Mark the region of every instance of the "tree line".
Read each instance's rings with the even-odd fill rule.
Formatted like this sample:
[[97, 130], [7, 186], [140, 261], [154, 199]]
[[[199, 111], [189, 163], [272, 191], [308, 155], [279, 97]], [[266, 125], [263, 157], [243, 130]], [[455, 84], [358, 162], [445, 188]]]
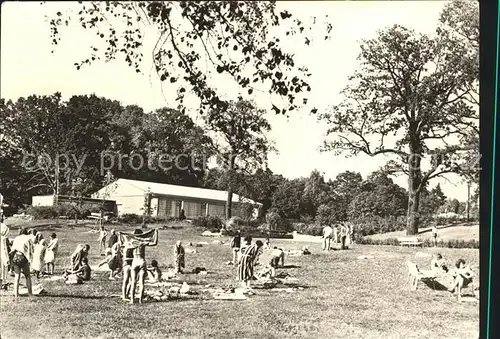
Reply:
[[[279, 114], [292, 113], [311, 104], [308, 100], [310, 74], [307, 67], [295, 64], [294, 55], [282, 50], [280, 39], [303, 37], [304, 49], [314, 42], [310, 35], [321, 20], [314, 18], [314, 24], [307, 23], [286, 10], [278, 10], [275, 2], [266, 3], [243, 1], [216, 2], [152, 2], [87, 2], [76, 5], [73, 13], [55, 12], [50, 22], [53, 44], [57, 45], [67, 27], [73, 23], [79, 28], [96, 32], [107, 49], [90, 46], [90, 58], [74, 64], [78, 68], [92, 64], [103, 58], [108, 61], [123, 55], [128, 65], [141, 72], [143, 53], [141, 49], [146, 28], [160, 32], [159, 42], [151, 52], [159, 79], [178, 87], [179, 114], [184, 113], [183, 99], [189, 89], [200, 101], [200, 111], [208, 128], [218, 134], [223, 146], [207, 140], [190, 145], [198, 152], [213, 152], [219, 155], [226, 171], [220, 178], [228, 191], [228, 202], [242, 176], [255, 173], [272, 147], [264, 136], [270, 127], [254, 104], [240, 100], [234, 102], [223, 99], [222, 88], [215, 88], [210, 82], [208, 65], [201, 62], [201, 56], [208, 58], [211, 69], [230, 78], [251, 95], [255, 88], [271, 93], [270, 109]], [[479, 7], [476, 1], [453, 1], [444, 6], [434, 34], [421, 34], [399, 24], [380, 30], [374, 38], [361, 41], [359, 54], [360, 66], [349, 79], [341, 103], [335, 103], [330, 110], [321, 112], [312, 107], [311, 112], [328, 125], [328, 137], [322, 149], [347, 156], [363, 153], [373, 156], [384, 155], [390, 157], [383, 171], [387, 174], [403, 173], [408, 177], [406, 226], [408, 234], [418, 233], [427, 190], [432, 180], [448, 173], [458, 173], [469, 183], [478, 181], [479, 23]], [[20, 149], [37, 149], [31, 144], [42, 138], [36, 131], [50, 131], [58, 128], [65, 118], [90, 129], [85, 138], [93, 140], [92, 149], [81, 149], [81, 154], [95, 160], [95, 150], [102, 149], [150, 153], [163, 144], [156, 137], [165, 133], [163, 128], [155, 129], [174, 115], [169, 109], [146, 116], [139, 107], [128, 107], [129, 114], [114, 115], [119, 105], [88, 121], [85, 117], [73, 118], [71, 111], [80, 104], [77, 96], [73, 103], [61, 105], [60, 96], [53, 96], [37, 107], [32, 97], [16, 103], [18, 112], [34, 107], [34, 113], [49, 108], [57, 111], [63, 105], [61, 117], [51, 121], [41, 118], [33, 123], [34, 130], [6, 137], [17, 147], [7, 152], [6, 164], [17, 167]], [[315, 176], [314, 185], [306, 186], [303, 180], [286, 181], [277, 192], [283, 191], [283, 196], [302, 187], [304, 196], [292, 195], [281, 206], [281, 213], [296, 217], [296, 206], [300, 206], [303, 215], [348, 213], [346, 207], [339, 212], [330, 206], [353, 203], [333, 194], [318, 204], [318, 197], [323, 195], [321, 180]], [[60, 181], [58, 168], [49, 168], [38, 173], [24, 173], [25, 191], [33, 189], [69, 190]], [[148, 180], [173, 181], [202, 186], [205, 175], [192, 166], [189, 171], [165, 176], [159, 171], [147, 171]], [[47, 151], [57, 155], [60, 147], [80, 145], [79, 134], [67, 133], [46, 141]], [[88, 181], [84, 188], [99, 184], [96, 174], [88, 173], [81, 181]], [[8, 113], [5, 124], [11, 123], [10, 131], [24, 119], [16, 120], [14, 113]], [[353, 201], [377, 197], [373, 191], [364, 190]], [[111, 117], [110, 130], [102, 131], [98, 123]], [[271, 32], [275, 26], [284, 27], [284, 37], [274, 36]], [[119, 175], [142, 176], [130, 168], [123, 168]], [[326, 21], [324, 39], [328, 40], [332, 25]], [[271, 200], [277, 205], [280, 200], [278, 193], [273, 193]], [[16, 111], [11, 103], [5, 103], [6, 111]], [[72, 173], [65, 173], [65, 182], [71, 182]], [[231, 204], [227, 204], [226, 216], [231, 216]], [[6, 173], [6, 181], [12, 179], [12, 173]], [[182, 138], [191, 139], [192, 135], [184, 134]], [[123, 18], [128, 25], [119, 25]], [[194, 128], [188, 132], [203, 132]], [[248, 145], [260, 145], [256, 150]], [[372, 210], [384, 210], [373, 205]], [[308, 201], [305, 196], [315, 196]], [[142, 121], [152, 119], [149, 124]]]

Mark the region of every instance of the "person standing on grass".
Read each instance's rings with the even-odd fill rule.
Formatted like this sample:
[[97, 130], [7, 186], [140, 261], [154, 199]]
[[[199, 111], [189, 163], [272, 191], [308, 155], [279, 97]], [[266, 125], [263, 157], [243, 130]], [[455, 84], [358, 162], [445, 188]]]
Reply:
[[42, 233], [37, 233], [35, 240], [33, 259], [33, 261], [31, 267], [34, 271], [37, 279], [39, 279], [40, 275], [43, 271], [45, 261], [46, 245]]
[[334, 225], [333, 230], [333, 241], [336, 245], [339, 241], [339, 230], [337, 225]]
[[331, 226], [328, 225], [323, 228], [323, 245], [322, 247], [324, 251], [329, 251], [331, 246], [331, 241], [333, 233], [333, 230]]
[[122, 293], [122, 300], [127, 301], [130, 299], [126, 296], [130, 296], [131, 278], [131, 270], [133, 258], [134, 258], [133, 253], [134, 249], [132, 248], [123, 248], [123, 263], [122, 270], [123, 274]]
[[437, 246], [438, 230], [436, 225], [433, 225], [432, 230], [431, 229], [432, 236], [434, 247], [438, 247]]
[[103, 253], [101, 252], [106, 249], [106, 238], [108, 233], [105, 230], [104, 226], [101, 226], [100, 228], [98, 241], [99, 245], [99, 253]]
[[177, 241], [177, 242], [174, 248], [174, 255], [175, 263], [176, 273], [182, 273], [182, 271], [185, 267], [185, 251], [183, 246], [182, 245], [181, 241]]
[[233, 265], [237, 265], [238, 261], [238, 256], [241, 246], [241, 237], [240, 230], [237, 230], [235, 235], [232, 239], [230, 245], [232, 250], [233, 258]]
[[11, 251], [14, 255], [12, 260], [13, 268], [15, 273], [14, 282], [14, 293], [16, 300], [19, 295], [19, 284], [21, 272], [23, 274], [26, 280], [26, 286], [28, 290], [28, 295], [32, 297], [32, 285], [30, 271], [30, 264], [33, 258], [33, 244], [30, 238], [26, 229], [21, 228], [18, 236], [14, 240], [12, 246]]
[[254, 278], [254, 267], [259, 257], [262, 252], [263, 243], [259, 239], [253, 244], [249, 245], [251, 246], [246, 247], [242, 254], [238, 271], [238, 278], [247, 289], [250, 289], [251, 280]]
[[348, 233], [346, 226], [342, 224], [340, 230], [340, 234], [341, 248], [342, 250], [346, 249], [346, 245], [347, 231]]
[[47, 268], [47, 273], [51, 275], [54, 274], [54, 265], [58, 250], [58, 240], [55, 232], [51, 234], [51, 239], [47, 247], [45, 255], [45, 261]]
[[[130, 299], [130, 303], [133, 304], [135, 300], [135, 290], [136, 284], [138, 281], [139, 291], [139, 303], [142, 303], [142, 300], [144, 292], [144, 287], [145, 279], [147, 275], [147, 269], [145, 255], [145, 250], [147, 246], [156, 246], [158, 242], [158, 231], [159, 230], [155, 229], [152, 241], [146, 242], [141, 243], [134, 248], [133, 253], [134, 258], [133, 259], [131, 267], [131, 276]], [[134, 235], [139, 235], [143, 233], [141, 229], [137, 229], [134, 231]]]
[[36, 229], [32, 228], [31, 228], [28, 233], [28, 235], [33, 245], [35, 243], [36, 237], [36, 236], [38, 232]]
[[10, 230], [8, 226], [3, 222], [3, 215], [0, 224], [0, 287], [6, 283], [7, 279], [8, 271], [10, 263], [10, 258], [9, 253], [10, 251], [8, 241], [9, 243], [8, 237], [7, 237]]
[[241, 245], [240, 251], [240, 255], [242, 255], [246, 248], [250, 246], [251, 246], [252, 242], [252, 237], [250, 236], [245, 236], [244, 239], [244, 243], [242, 247]]
[[111, 249], [118, 241], [118, 236], [113, 228], [110, 232], [110, 236], [108, 242], [107, 248]]

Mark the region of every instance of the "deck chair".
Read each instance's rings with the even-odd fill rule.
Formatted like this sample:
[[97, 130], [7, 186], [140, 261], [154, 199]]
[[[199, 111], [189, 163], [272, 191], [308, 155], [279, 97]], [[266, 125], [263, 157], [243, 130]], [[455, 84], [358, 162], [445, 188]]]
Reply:
[[429, 281], [432, 283], [434, 291], [436, 288], [436, 282], [435, 280], [436, 276], [434, 272], [430, 271], [420, 271], [417, 265], [413, 263], [410, 261], [406, 261], [407, 266], [408, 270], [408, 282], [409, 282], [412, 289], [417, 290], [419, 281]]

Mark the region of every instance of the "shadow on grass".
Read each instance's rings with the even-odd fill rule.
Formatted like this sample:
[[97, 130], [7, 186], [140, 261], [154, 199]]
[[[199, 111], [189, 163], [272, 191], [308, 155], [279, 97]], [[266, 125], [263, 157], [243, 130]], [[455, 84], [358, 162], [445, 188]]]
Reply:
[[421, 281], [428, 287], [434, 290], [439, 291], [446, 291], [449, 289], [438, 281], [426, 280]]
[[293, 265], [285, 265], [281, 267], [278, 268], [285, 269], [300, 268], [301, 268], [301, 266]]
[[48, 293], [44, 294], [41, 294], [37, 297], [52, 298], [60, 298], [77, 299], [81, 299], [96, 300], [110, 298], [107, 296], [102, 296], [82, 295], [62, 294], [53, 294]]

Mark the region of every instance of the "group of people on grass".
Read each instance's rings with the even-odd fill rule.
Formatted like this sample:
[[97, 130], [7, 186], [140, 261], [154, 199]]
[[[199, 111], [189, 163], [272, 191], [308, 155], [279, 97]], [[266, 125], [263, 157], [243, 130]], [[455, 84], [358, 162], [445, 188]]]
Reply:
[[[259, 240], [252, 244], [252, 237], [248, 236], [244, 237], [242, 242], [240, 230], [238, 230], [232, 239], [230, 245], [233, 256], [233, 260], [231, 263], [238, 268], [237, 280], [241, 282], [243, 287], [251, 290], [251, 281], [253, 280], [254, 276], [255, 267], [258, 263], [259, 258], [263, 252], [264, 248], [271, 249], [269, 238], [266, 239], [265, 244]], [[273, 278], [276, 276], [276, 269], [281, 266], [282, 268], [284, 266], [285, 254], [283, 249], [276, 246], [272, 248], [269, 261], [264, 268], [265, 272], [269, 272], [269, 276]]]
[[[158, 229], [145, 232], [138, 228], [132, 234], [118, 233], [113, 230], [109, 233], [101, 226], [98, 241], [100, 254], [103, 248], [106, 256], [97, 266], [109, 265], [110, 273], [109, 280], [115, 280], [119, 273], [123, 273], [122, 299], [133, 304], [137, 296], [140, 304], [143, 300], [145, 280], [156, 282], [161, 279], [162, 273], [156, 260], [152, 260], [149, 267], [146, 264], [146, 247], [158, 245]], [[32, 286], [31, 275], [33, 274], [38, 278], [43, 274], [54, 274], [54, 265], [59, 246], [59, 241], [55, 233], [51, 234], [49, 243], [45, 241], [42, 233], [34, 229], [20, 228], [18, 236], [11, 241], [8, 237], [9, 229], [2, 221], [0, 226], [1, 244], [0, 263], [2, 288], [4, 285], [9, 271], [14, 277], [14, 292], [16, 299], [19, 294], [19, 283], [21, 274], [25, 275], [28, 294], [32, 296]], [[254, 244], [250, 235], [243, 238], [238, 230], [230, 242], [233, 259], [231, 263], [237, 267], [237, 278], [246, 289], [251, 290], [251, 282], [254, 278], [254, 272], [264, 248], [271, 249], [269, 238], [264, 243], [258, 239]], [[455, 270], [450, 270], [439, 252], [432, 260], [431, 268], [437, 277], [445, 276], [454, 278], [448, 291], [457, 292], [460, 299], [461, 289], [473, 283], [474, 274], [463, 259], [458, 259]], [[64, 272], [64, 279], [70, 283], [79, 283], [90, 280], [92, 271], [89, 265], [88, 256], [90, 249], [88, 244], [78, 245], [71, 257], [71, 267]], [[343, 249], [347, 242], [352, 243], [352, 228], [342, 224], [340, 228], [327, 226], [323, 230], [323, 251], [330, 249], [331, 241], [340, 242]], [[268, 271], [270, 277], [276, 277], [276, 268], [284, 266], [285, 254], [282, 248], [272, 247], [270, 259], [264, 269]], [[185, 267], [185, 251], [181, 241], [177, 241], [174, 248], [175, 273], [181, 273]], [[138, 287], [138, 294], [134, 293]]]
[[18, 236], [11, 240], [7, 237], [11, 229], [4, 223], [2, 218], [0, 225], [0, 240], [1, 244], [0, 249], [0, 282], [3, 289], [7, 288], [7, 275], [14, 276], [14, 294], [17, 299], [19, 292], [19, 285], [21, 274], [25, 276], [26, 280], [26, 286], [28, 290], [28, 294], [32, 295], [32, 286], [31, 275], [33, 274], [38, 280], [43, 273], [50, 275], [54, 273], [54, 265], [59, 246], [59, 241], [55, 233], [51, 233], [50, 241], [46, 242], [42, 233], [34, 229], [20, 228]]
[[435, 275], [437, 279], [442, 279], [444, 286], [449, 286], [448, 291], [457, 294], [458, 300], [461, 300], [462, 294], [462, 289], [471, 286], [473, 296], [475, 295], [474, 284], [473, 280], [474, 274], [470, 266], [466, 265], [465, 260], [461, 258], [456, 261], [454, 269], [450, 269], [443, 257], [439, 252], [433, 258], [431, 262], [431, 270]]
[[350, 225], [341, 224], [340, 226], [335, 224], [333, 228], [328, 225], [324, 227], [322, 233], [323, 243], [323, 247], [322, 247], [324, 251], [330, 251], [332, 240], [334, 244], [341, 243], [341, 249], [343, 250], [347, 248], [346, 245], [354, 243], [353, 229], [354, 228]]

